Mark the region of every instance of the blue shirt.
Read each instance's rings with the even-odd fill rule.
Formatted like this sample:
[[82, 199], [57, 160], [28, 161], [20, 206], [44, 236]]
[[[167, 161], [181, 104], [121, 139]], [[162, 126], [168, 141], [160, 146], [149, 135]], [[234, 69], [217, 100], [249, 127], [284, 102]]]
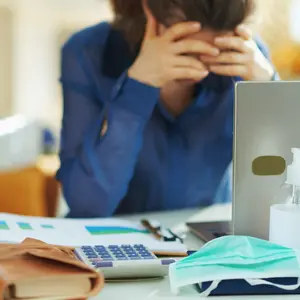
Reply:
[[[61, 167], [56, 177], [62, 184], [63, 192], [70, 209], [69, 217], [106, 217], [116, 214], [133, 213], [201, 207], [220, 202], [231, 202], [231, 175], [233, 120], [234, 82], [233, 78], [211, 75], [198, 85], [195, 101], [177, 119], [170, 115], [159, 101], [160, 90], [141, 83], [128, 77], [127, 70], [135, 59], [121, 33], [112, 28], [109, 23], [102, 23], [77, 33], [68, 40], [62, 50], [62, 62], [61, 79], [64, 101], [64, 108], [61, 137]], [[107, 120], [108, 129], [105, 135], [101, 135], [103, 120]], [[261, 51], [267, 55], [266, 49], [258, 42]]]

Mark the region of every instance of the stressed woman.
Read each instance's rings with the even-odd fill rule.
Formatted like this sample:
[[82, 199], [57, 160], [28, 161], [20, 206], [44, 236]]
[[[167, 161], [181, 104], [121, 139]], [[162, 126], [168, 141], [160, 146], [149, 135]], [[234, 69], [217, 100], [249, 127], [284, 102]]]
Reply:
[[70, 209], [69, 217], [106, 217], [118, 214], [126, 214], [207, 206], [219, 202], [231, 202], [230, 170], [232, 158], [234, 83], [241, 80], [256, 81], [276, 80], [277, 75], [268, 59], [266, 48], [252, 34], [245, 24], [255, 13], [254, 0], [125, 0], [111, 0], [116, 19], [111, 23], [101, 23], [74, 34], [64, 46], [62, 52], [62, 83], [64, 102], [60, 157], [61, 167], [57, 176], [62, 185], [64, 194]]

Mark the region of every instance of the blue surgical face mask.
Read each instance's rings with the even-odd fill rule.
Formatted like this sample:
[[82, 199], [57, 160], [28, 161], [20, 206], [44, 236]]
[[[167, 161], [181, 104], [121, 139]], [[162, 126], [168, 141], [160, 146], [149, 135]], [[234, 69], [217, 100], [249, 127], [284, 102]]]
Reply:
[[226, 236], [212, 241], [208, 243], [198, 252], [175, 263], [170, 266], [170, 278], [171, 288], [174, 293], [178, 293], [181, 288], [189, 285], [200, 284], [206, 282], [213, 282], [211, 287], [202, 294], [207, 296], [215, 289], [222, 280], [245, 279], [249, 284], [254, 285], [267, 284], [289, 290], [295, 290], [300, 287], [300, 283], [294, 286], [284, 287], [267, 282], [260, 279], [273, 278], [280, 278], [287, 277], [300, 278], [300, 272], [299, 253], [292, 249], [287, 248], [262, 240], [250, 237], [240, 236]]

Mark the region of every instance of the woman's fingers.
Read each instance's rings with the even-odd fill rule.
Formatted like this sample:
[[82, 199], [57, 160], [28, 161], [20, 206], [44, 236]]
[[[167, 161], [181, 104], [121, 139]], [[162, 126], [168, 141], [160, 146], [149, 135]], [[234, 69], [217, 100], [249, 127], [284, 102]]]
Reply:
[[247, 67], [244, 65], [210, 65], [209, 67], [209, 71], [216, 74], [224, 76], [239, 76], [243, 77], [243, 76], [247, 75], [248, 71]]
[[219, 49], [205, 42], [198, 40], [182, 40], [172, 45], [172, 51], [176, 54], [180, 54], [178, 55], [185, 54], [194, 54], [199, 55], [203, 54], [215, 56], [219, 54], [220, 53]]
[[242, 53], [247, 53], [249, 48], [248, 43], [248, 41], [246, 41], [243, 38], [235, 36], [229, 37], [230, 36], [226, 37], [225, 36], [223, 37], [219, 37], [215, 39], [215, 44], [219, 49], [223, 50], [227, 50], [236, 51]]
[[174, 63], [173, 63], [175, 67], [182, 67], [194, 69], [201, 71], [207, 71], [207, 69], [204, 63], [197, 59], [193, 57], [185, 56], [178, 56], [174, 59]]
[[144, 39], [146, 41], [153, 38], [157, 37], [157, 23], [153, 16], [150, 14], [151, 15], [147, 16], [147, 21], [145, 34]]
[[200, 81], [207, 77], [209, 73], [205, 70], [201, 71], [187, 67], [188, 68], [181, 67], [183, 68], [174, 68], [171, 72], [172, 80], [187, 80]]
[[246, 26], [242, 24], [237, 27], [235, 31], [237, 35], [245, 39], [245, 40], [249, 40], [253, 38], [253, 34], [251, 30], [251, 29]]
[[163, 37], [167, 40], [167, 41], [172, 42], [179, 40], [193, 34], [198, 33], [201, 29], [201, 24], [196, 22], [185, 22], [181, 23], [178, 23], [169, 28], [165, 33]]
[[246, 55], [247, 54], [242, 54], [238, 52], [224, 52], [219, 55], [214, 57], [212, 56], [208, 56], [204, 55], [200, 56], [200, 60], [204, 62], [206, 64], [242, 64], [247, 63], [247, 61], [251, 58]]

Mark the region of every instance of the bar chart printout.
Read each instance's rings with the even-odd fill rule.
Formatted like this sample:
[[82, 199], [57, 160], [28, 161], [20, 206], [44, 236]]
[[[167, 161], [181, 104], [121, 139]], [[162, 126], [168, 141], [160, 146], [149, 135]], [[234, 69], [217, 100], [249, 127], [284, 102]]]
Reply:
[[148, 230], [144, 229], [140, 229], [127, 227], [113, 226], [85, 226], [86, 230], [88, 231], [90, 235], [95, 236], [95, 235], [99, 235], [124, 234], [129, 234], [136, 233], [147, 234], [149, 233]]
[[0, 230], [9, 230], [9, 226], [8, 225], [5, 221], [1, 221], [0, 219]]
[[54, 226], [53, 225], [45, 224], [41, 224], [41, 228], [46, 229], [54, 229]]
[[20, 229], [25, 230], [33, 230], [32, 226], [28, 223], [24, 222], [17, 222], [17, 226], [18, 225]]

